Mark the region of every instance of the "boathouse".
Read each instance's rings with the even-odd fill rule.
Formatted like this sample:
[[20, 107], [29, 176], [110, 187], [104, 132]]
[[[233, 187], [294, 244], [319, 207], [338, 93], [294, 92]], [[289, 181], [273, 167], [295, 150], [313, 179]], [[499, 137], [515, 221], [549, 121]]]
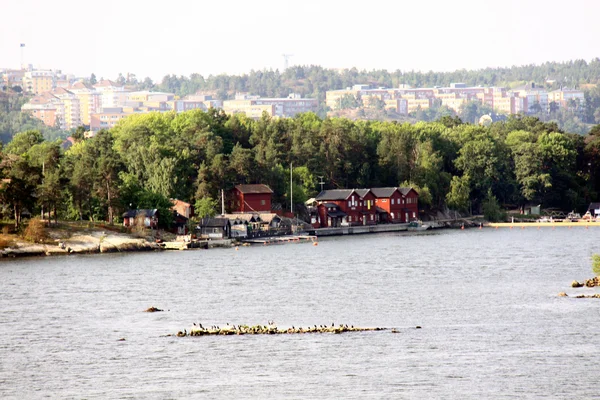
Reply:
[[226, 218], [202, 218], [196, 227], [196, 233], [200, 238], [207, 239], [220, 239], [227, 238], [231, 237], [231, 221]]

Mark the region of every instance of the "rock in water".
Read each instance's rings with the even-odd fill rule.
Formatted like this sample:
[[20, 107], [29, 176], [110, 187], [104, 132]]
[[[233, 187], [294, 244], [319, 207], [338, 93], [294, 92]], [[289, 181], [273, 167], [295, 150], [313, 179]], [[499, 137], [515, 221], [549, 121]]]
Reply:
[[572, 287], [574, 288], [578, 288], [583, 286], [583, 283], [577, 282], [579, 281], [574, 280], [571, 284]]
[[151, 307], [144, 311], [147, 312], [160, 312], [164, 311], [164, 310], [156, 308], [157, 307]]

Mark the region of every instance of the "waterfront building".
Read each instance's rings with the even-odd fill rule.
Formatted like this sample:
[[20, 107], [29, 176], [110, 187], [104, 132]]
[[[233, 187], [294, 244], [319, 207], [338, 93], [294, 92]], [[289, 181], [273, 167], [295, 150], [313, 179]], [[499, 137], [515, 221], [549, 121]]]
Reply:
[[267, 185], [261, 184], [241, 184], [236, 186], [231, 190], [230, 195], [229, 208], [231, 213], [245, 213], [270, 212], [272, 208], [271, 205], [271, 200], [273, 192]]

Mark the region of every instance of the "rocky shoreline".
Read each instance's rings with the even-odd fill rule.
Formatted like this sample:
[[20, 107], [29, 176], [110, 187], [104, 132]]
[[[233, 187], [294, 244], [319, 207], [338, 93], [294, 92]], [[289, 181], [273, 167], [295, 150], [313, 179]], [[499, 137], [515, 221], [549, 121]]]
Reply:
[[54, 239], [52, 243], [33, 243], [17, 240], [10, 246], [4, 249], [0, 250], [0, 257], [5, 258], [44, 256], [79, 254], [108, 253], [113, 252], [147, 251], [160, 250], [159, 244], [148, 241], [144, 238], [139, 238], [126, 234], [103, 231], [92, 231], [94, 230], [68, 235], [68, 237]]

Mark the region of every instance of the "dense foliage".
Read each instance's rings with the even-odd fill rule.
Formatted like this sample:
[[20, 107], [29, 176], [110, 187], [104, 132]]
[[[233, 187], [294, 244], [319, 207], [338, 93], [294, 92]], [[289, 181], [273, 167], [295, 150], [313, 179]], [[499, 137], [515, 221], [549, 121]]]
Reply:
[[199, 206], [203, 215], [214, 213], [222, 189], [227, 190], [240, 183], [265, 183], [274, 190], [274, 202], [289, 209], [289, 167], [293, 165], [294, 203], [299, 204], [319, 192], [318, 180], [322, 178], [326, 188], [349, 188], [412, 185], [421, 193], [421, 207], [436, 209], [450, 208], [477, 213], [484, 212], [493, 218], [501, 217], [500, 205], [520, 206], [532, 202], [547, 207], [583, 210], [596, 195], [600, 182], [600, 125], [587, 136], [564, 133], [553, 123], [545, 123], [533, 117], [514, 116], [486, 127], [463, 123], [457, 117], [445, 117], [435, 122], [404, 123], [375, 121], [353, 121], [341, 118], [322, 119], [310, 112], [291, 119], [272, 119], [265, 115], [258, 121], [212, 109], [208, 113], [197, 110], [183, 113], [153, 113], [128, 117], [110, 131], [102, 131], [90, 140], [80, 139], [64, 153], [57, 142], [46, 141], [38, 131], [27, 131], [19, 134], [3, 149], [0, 167], [4, 179], [0, 193], [6, 214], [14, 215], [17, 223], [23, 210], [38, 212], [43, 209], [63, 218], [113, 220], [128, 208], [168, 208], [170, 198], [178, 198]]

